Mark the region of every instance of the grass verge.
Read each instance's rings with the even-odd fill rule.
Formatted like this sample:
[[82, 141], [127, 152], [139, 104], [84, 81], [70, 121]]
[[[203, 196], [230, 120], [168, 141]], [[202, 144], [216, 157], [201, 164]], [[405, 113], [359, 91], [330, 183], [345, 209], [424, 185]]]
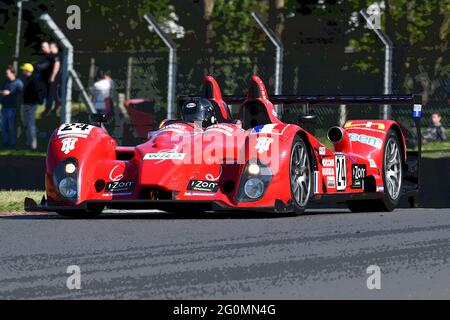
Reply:
[[24, 212], [24, 201], [25, 197], [29, 197], [33, 199], [39, 203], [44, 193], [43, 191], [29, 191], [25, 190], [17, 191], [8, 191], [0, 191], [0, 212]]

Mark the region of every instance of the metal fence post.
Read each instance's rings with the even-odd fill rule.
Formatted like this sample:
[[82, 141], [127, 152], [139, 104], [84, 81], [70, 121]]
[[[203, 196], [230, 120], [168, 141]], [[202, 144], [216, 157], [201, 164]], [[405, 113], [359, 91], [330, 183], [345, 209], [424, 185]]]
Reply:
[[169, 63], [168, 67], [167, 104], [167, 118], [172, 120], [175, 116], [175, 111], [174, 104], [176, 89], [176, 45], [168, 35], [160, 28], [154, 17], [148, 13], [144, 15], [144, 19], [148, 22], [150, 31], [155, 31], [169, 49]]
[[[375, 33], [385, 46], [385, 54], [384, 77], [384, 89], [383, 93], [387, 95], [392, 93], [392, 64], [393, 48], [393, 44], [389, 37], [379, 28], [376, 27], [372, 22], [370, 18], [367, 14], [364, 9], [360, 11], [360, 13], [367, 23], [367, 24]], [[380, 115], [382, 119], [389, 119], [391, 115], [391, 108], [387, 105], [383, 105], [380, 111]]]
[[276, 48], [275, 67], [275, 94], [277, 95], [282, 93], [282, 83], [283, 63], [283, 59], [284, 49], [283, 45], [281, 41], [274, 32], [270, 28], [262, 19], [260, 15], [255, 10], [251, 14], [252, 16], [264, 32], [269, 38]]
[[21, 30], [22, 22], [23, 2], [29, 1], [27, 0], [17, 0], [18, 15], [17, 26], [16, 36], [15, 49], [13, 66], [17, 73], [18, 71], [18, 63], [20, 50], [20, 46]]
[[133, 58], [131, 55], [128, 59], [127, 69], [126, 90], [126, 100], [129, 100], [131, 97], [132, 76], [133, 68]]

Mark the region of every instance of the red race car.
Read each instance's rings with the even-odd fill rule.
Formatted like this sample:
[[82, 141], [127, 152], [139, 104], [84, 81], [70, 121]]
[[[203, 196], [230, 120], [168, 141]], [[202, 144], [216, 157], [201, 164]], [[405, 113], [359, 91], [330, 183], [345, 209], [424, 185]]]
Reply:
[[[392, 211], [397, 205], [402, 194], [413, 200], [419, 190], [420, 140], [418, 152], [407, 152], [402, 128], [393, 120], [348, 120], [343, 127], [331, 127], [328, 132], [328, 138], [334, 146], [332, 151], [299, 124], [282, 123], [274, 105], [305, 104], [408, 105], [413, 107], [413, 114], [420, 138], [419, 122], [421, 114], [420, 97], [412, 96], [268, 96], [265, 86], [257, 75], [251, 78], [247, 96], [222, 96], [218, 84], [210, 75], [205, 80], [205, 90], [202, 96], [180, 96], [181, 120], [166, 120], [157, 131], [150, 132], [148, 141], [135, 147], [122, 147], [100, 126], [73, 123], [61, 125], [53, 134], [49, 143], [46, 161], [46, 196], [39, 205], [29, 198], [25, 199], [25, 211], [55, 211], [64, 216], [77, 217], [96, 217], [104, 208], [125, 209], [159, 209], [167, 211], [251, 210], [302, 214], [310, 201], [330, 201], [346, 203], [352, 211]], [[226, 103], [240, 105], [239, 113], [234, 120]]]

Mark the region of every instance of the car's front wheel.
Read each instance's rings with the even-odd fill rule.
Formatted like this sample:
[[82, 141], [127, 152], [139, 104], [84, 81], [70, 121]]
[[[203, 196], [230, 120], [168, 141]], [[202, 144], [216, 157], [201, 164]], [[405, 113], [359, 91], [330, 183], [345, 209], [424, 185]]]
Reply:
[[298, 136], [294, 139], [291, 151], [290, 164], [290, 186], [292, 202], [295, 214], [302, 214], [305, 210], [311, 195], [312, 185], [312, 174], [310, 156], [306, 145], [302, 139]]

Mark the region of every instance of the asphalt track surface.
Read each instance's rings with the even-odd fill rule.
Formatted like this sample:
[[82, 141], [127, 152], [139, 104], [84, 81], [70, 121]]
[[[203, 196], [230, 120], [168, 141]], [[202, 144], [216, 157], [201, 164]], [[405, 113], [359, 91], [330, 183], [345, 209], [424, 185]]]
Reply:
[[[0, 299], [81, 299], [287, 299], [333, 299], [450, 298], [450, 209], [401, 209], [391, 213], [372, 213], [354, 214], [341, 210], [311, 210], [308, 215], [297, 217], [272, 217], [260, 214], [218, 213], [186, 217], [157, 212], [138, 213], [132, 212], [107, 214], [96, 220], [71, 220], [51, 214], [12, 215], [0, 217]], [[368, 290], [366, 268], [371, 265], [378, 265], [381, 271], [381, 289]], [[81, 271], [81, 289], [69, 290], [66, 285], [69, 265], [78, 265]]]

